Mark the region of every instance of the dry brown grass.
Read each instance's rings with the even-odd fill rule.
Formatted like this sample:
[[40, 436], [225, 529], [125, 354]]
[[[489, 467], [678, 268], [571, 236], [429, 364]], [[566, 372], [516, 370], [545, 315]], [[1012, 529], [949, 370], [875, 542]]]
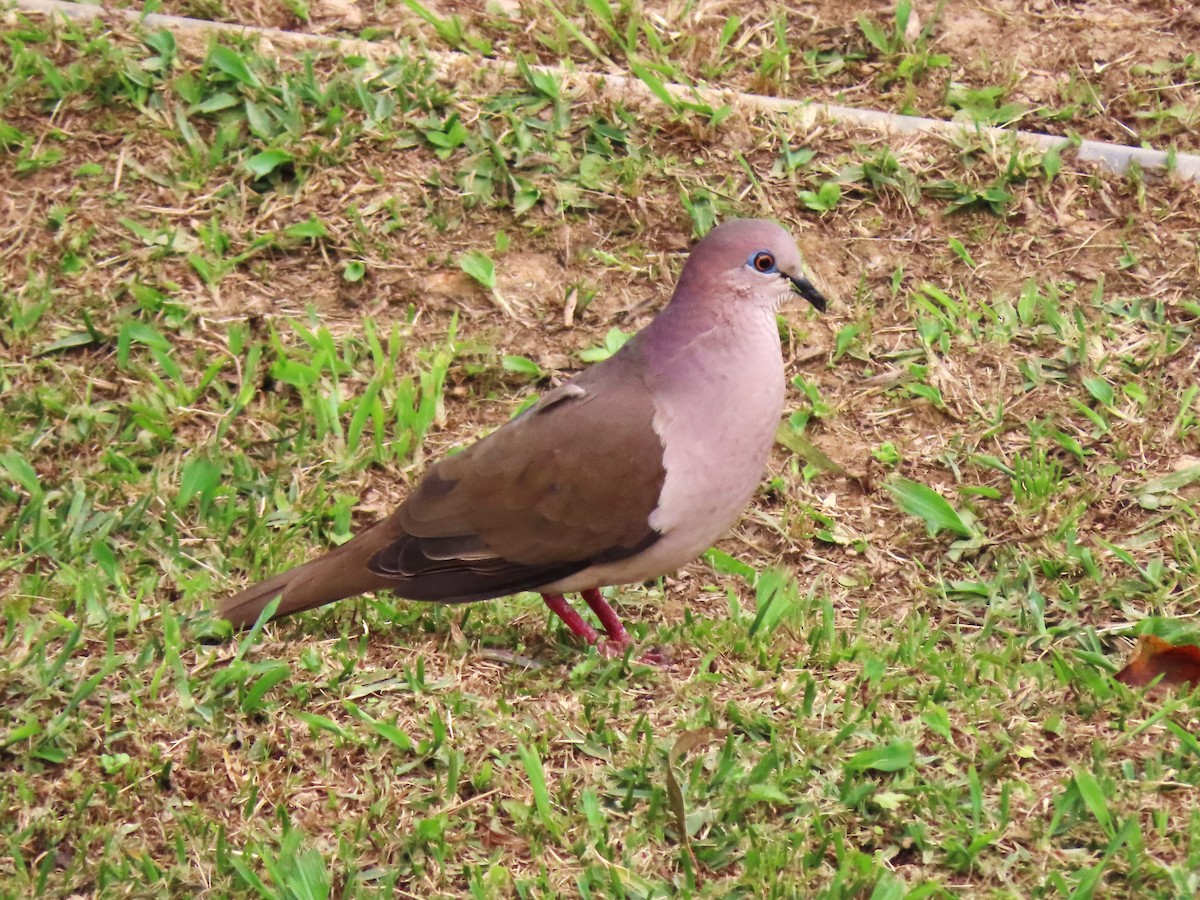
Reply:
[[[1164, 629], [1196, 613], [1195, 496], [1187, 485], [1147, 509], [1143, 486], [1198, 457], [1195, 324], [1200, 315], [1197, 187], [1166, 176], [1108, 177], [1070, 161], [1052, 179], [1034, 154], [824, 127], [801, 133], [786, 119], [736, 109], [720, 126], [642, 101], [581, 92], [559, 114], [524, 83], [484, 71], [458, 82], [365, 76], [337, 59], [252, 61], [259, 91], [186, 54], [142, 95], [128, 82], [151, 53], [132, 35], [8, 23], [2, 123], [18, 131], [0, 175], [3, 327], [0, 523], [7, 553], [0, 645], [0, 801], [15, 814], [1, 825], [0, 894], [244, 894], [298, 891], [307, 852], [338, 895], [729, 894], [855, 896], [901, 883], [944, 895], [1047, 894], [1186, 895], [1200, 860], [1194, 699], [1142, 700], [1106, 677], [1139, 621]], [[640, 328], [667, 293], [694, 231], [680, 196], [718, 216], [772, 216], [792, 226], [835, 309], [819, 321], [788, 309], [786, 351], [802, 433], [843, 471], [824, 472], [780, 446], [756, 505], [721, 548], [759, 572], [782, 566], [799, 590], [777, 627], [749, 636], [756, 591], [717, 562], [617, 596], [643, 640], [670, 646], [675, 663], [655, 673], [583, 655], [530, 598], [446, 611], [382, 597], [318, 612], [221, 644], [201, 613], [234, 584], [296, 559], [395, 505], [426, 461], [503, 421], [534, 386], [500, 364], [511, 353], [565, 372], [612, 327]], [[369, 325], [398, 348], [381, 392], [396, 399], [404, 374], [448, 370], [437, 419], [406, 456], [353, 445], [313, 423], [336, 382], [305, 335], [324, 327], [345, 364], [336, 379], [343, 430], [379, 367], [363, 337]], [[932, 487], [975, 518], [984, 540], [956, 550], [899, 510], [885, 486], [897, 473]], [[264, 140], [236, 120], [246, 98], [266, 107], [288, 77], [341, 91], [303, 105], [297, 129]], [[696, 862], [682, 850], [663, 770], [678, 737], [706, 726], [730, 736], [693, 752], [680, 771]], [[522, 314], [511, 321], [454, 261], [470, 248], [494, 254], [502, 292]], [[844, 47], [855, 26], [827, 4], [788, 23]], [[863, 59], [837, 88], [888, 106], [879, 60]], [[255, 183], [243, 163], [265, 147], [286, 148], [295, 170]], [[232, 113], [204, 114], [180, 95], [186, 78], [236, 98]], [[939, 181], [970, 191], [1000, 185], [1011, 200], [952, 212]], [[214, 460], [221, 477], [208, 498], [179, 496], [193, 460]], [[441, 159], [424, 134], [456, 113], [471, 139]], [[350, 100], [356, 79], [400, 108], [375, 125]], [[842, 199], [823, 215], [805, 208], [797, 192], [840, 178]], [[911, 746], [912, 759], [891, 771], [859, 767], [861, 751]], [[1023, 494], [1004, 470], [1040, 453], [1043, 484]], [[180, 132], [181, 116], [209, 149], [232, 118], [226, 149], [198, 161]], [[166, 338], [167, 365], [142, 335], [120, 359], [131, 322]], [[1012, 34], [1042, 29], [1051, 13], [1009, 9]], [[528, 750], [544, 769], [551, 814], [538, 811]], [[514, 213], [512, 177], [541, 192], [528, 213]], [[809, 165], [775, 171], [785, 145], [815, 150]], [[285, 360], [320, 369], [314, 386], [288, 384]], [[968, 74], [987, 54], [965, 41], [952, 54]], [[748, 42], [729, 81], [756, 86]], [[702, 48], [717, 7], [698, 7], [694, 41]], [[315, 218], [325, 237], [288, 239], [285, 229]], [[602, 152], [595, 124], [621, 129], [625, 140]], [[511, 32], [512, 47], [539, 49], [533, 27]], [[39, 57], [77, 86], [59, 96]], [[1087, 4], [1072, 21], [1084, 32], [1105, 4]], [[259, 698], [252, 692], [283, 665], [288, 677]], [[872, 164], [896, 185], [850, 177]], [[600, 175], [580, 175], [583, 155], [602, 156]], [[347, 260], [365, 264], [362, 282], [342, 277]], [[1091, 378], [1113, 388], [1111, 404], [1086, 387]], [[1185, 10], [1169, 39], [1191, 40]], [[272, 23], [263, 7], [225, 12]], [[1027, 283], [1045, 298], [1019, 311]], [[207, 281], [191, 254], [224, 272]], [[953, 301], [938, 313], [926, 283]]]

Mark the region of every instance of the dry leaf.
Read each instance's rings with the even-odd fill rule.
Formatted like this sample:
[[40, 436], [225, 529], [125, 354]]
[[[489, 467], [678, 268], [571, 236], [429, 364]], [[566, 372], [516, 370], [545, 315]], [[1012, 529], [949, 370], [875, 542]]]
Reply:
[[1161, 675], [1160, 685], [1175, 685], [1182, 684], [1194, 687], [1200, 684], [1200, 646], [1193, 644], [1175, 646], [1154, 635], [1142, 635], [1139, 639], [1137, 651], [1133, 659], [1115, 676], [1117, 680], [1132, 687], [1142, 687], [1149, 684]]
[[915, 44], [920, 37], [922, 29], [922, 21], [914, 4], [910, 12], [904, 35], [906, 41], [911, 44]]
[[668, 755], [666, 774], [668, 801], [674, 815], [681, 842], [690, 859], [694, 860], [687, 828], [686, 813], [682, 789], [676, 777], [674, 769], [677, 762], [691, 750], [715, 740], [723, 739], [727, 733], [726, 729], [712, 728], [701, 728], [686, 732], [680, 736]]
[[314, 17], [323, 20], [338, 20], [343, 24], [350, 27], [357, 27], [362, 25], [363, 15], [357, 4], [352, 0], [317, 0], [312, 9]]

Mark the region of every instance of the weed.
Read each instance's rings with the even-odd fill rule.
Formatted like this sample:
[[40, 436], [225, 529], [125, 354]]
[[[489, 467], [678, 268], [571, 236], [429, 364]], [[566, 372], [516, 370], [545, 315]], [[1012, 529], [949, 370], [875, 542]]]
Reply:
[[[287, 55], [227, 39], [199, 48], [154, 29], [140, 34], [15, 16], [6, 22], [0, 129], [7, 197], [0, 309], [0, 801], [0, 895], [148, 893], [253, 896], [808, 894], [839, 896], [957, 893], [1195, 895], [1197, 862], [1195, 700], [1184, 692], [1146, 697], [1112, 681], [1131, 628], [1177, 628], [1195, 613], [1198, 401], [1195, 380], [1194, 189], [1176, 179], [1108, 178], [1071, 158], [1022, 152], [983, 137], [874, 143], [833, 123], [799, 131], [787, 117], [746, 114], [668, 87], [702, 80], [947, 114], [948, 67], [935, 64], [936, 13], [917, 30], [899, 15], [870, 40], [861, 28], [814, 30], [799, 12], [559, 1], [525, 7], [521, 22], [467, 8], [402, 7], [417, 35], [393, 59]], [[580, 651], [531, 594], [460, 608], [411, 603], [383, 592], [233, 635], [207, 611], [226, 591], [343, 541], [398, 504], [429, 463], [503, 422], [559, 376], [613, 354], [665, 298], [686, 239], [735, 214], [778, 218], [799, 234], [813, 277], [835, 302], [820, 323], [781, 307], [788, 404], [760, 493], [728, 539], [671, 579], [610, 589], [640, 643], [663, 645], [676, 661], [664, 674]], [[1029, 120], [1091, 136], [1118, 127], [1185, 140], [1195, 66], [1183, 53], [1074, 72], [1031, 99], [1027, 85], [955, 51], [955, 101], [987, 118], [1018, 102]], [[488, 46], [519, 63], [510, 74], [445, 81], [420, 38], [470, 54]], [[538, 67], [553, 62], [632, 72], [657, 100], [611, 93]], [[461, 293], [466, 269], [484, 297], [501, 284], [519, 319]], [[503, 280], [526, 258], [553, 260], [531, 286]]]

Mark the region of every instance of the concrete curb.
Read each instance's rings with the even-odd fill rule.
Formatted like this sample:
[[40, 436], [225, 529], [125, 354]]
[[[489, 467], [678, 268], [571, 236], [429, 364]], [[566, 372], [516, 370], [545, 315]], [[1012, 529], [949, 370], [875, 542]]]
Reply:
[[[680, 100], [701, 101], [716, 106], [730, 104], [789, 114], [803, 124], [814, 125], [820, 122], [842, 122], [887, 134], [936, 136], [941, 138], [980, 137], [999, 143], [1009, 141], [1044, 152], [1057, 148], [1070, 149], [1070, 139], [1041, 133], [900, 115], [881, 111], [771, 97], [710, 88], [668, 84], [665, 89]], [[381, 59], [395, 54], [396, 46], [390, 42], [374, 42], [292, 32], [279, 29], [221, 23], [161, 14], [143, 14], [133, 10], [111, 9], [63, 0], [15, 0], [15, 10], [51, 15], [58, 14], [77, 20], [110, 19], [174, 31], [195, 31], [257, 37], [288, 46], [341, 51]], [[1083, 139], [1074, 152], [1080, 161], [1093, 162], [1112, 173], [1124, 174], [1135, 161], [1143, 170], [1164, 171], [1168, 164], [1168, 154], [1163, 151]], [[588, 80], [600, 91], [617, 89], [649, 99], [657, 99], [640, 79], [622, 74], [571, 71], [555, 67], [533, 66], [569, 81]], [[516, 72], [512, 63], [442, 51], [430, 51], [430, 55], [444, 71], [465, 65], [491, 67], [504, 72]], [[1200, 183], [1200, 155], [1180, 152], [1174, 156], [1174, 171], [1182, 178]]]

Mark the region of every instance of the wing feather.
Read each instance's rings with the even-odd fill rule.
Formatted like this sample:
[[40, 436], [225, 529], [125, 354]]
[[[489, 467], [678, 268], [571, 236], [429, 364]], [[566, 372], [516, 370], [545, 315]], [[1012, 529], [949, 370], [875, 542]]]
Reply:
[[642, 552], [661, 536], [648, 524], [665, 480], [662, 443], [654, 427], [655, 404], [641, 376], [642, 364], [637, 345], [626, 345], [618, 356], [549, 393], [538, 404], [466, 450], [437, 463], [395, 514], [397, 536], [370, 558], [371, 571], [396, 580], [395, 591], [408, 598], [462, 602], [490, 598], [551, 583], [599, 562], [612, 562]]

